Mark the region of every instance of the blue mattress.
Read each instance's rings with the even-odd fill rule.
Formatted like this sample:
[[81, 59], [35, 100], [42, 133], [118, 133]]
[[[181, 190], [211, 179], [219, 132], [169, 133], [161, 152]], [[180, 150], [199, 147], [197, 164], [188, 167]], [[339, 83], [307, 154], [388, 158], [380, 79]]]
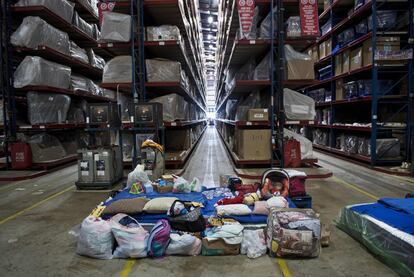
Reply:
[[[129, 199], [141, 197], [145, 197], [151, 199], [161, 197], [175, 197], [183, 201], [192, 201], [201, 203], [205, 206], [202, 209], [202, 213], [205, 218], [209, 217], [215, 214], [215, 209], [214, 205], [220, 200], [224, 197], [216, 197], [210, 200], [206, 199], [206, 197], [200, 192], [195, 192], [183, 194], [177, 193], [164, 193], [160, 194], [156, 192], [145, 194], [141, 194], [137, 195], [129, 193], [129, 190], [123, 190], [110, 200], [104, 203], [105, 207], [109, 205], [113, 202], [123, 199]], [[238, 216], [228, 216], [228, 218], [233, 218], [241, 223], [248, 224], [265, 224], [267, 221], [267, 216], [263, 215], [252, 215]], [[166, 214], [153, 214], [142, 213], [138, 214], [130, 215], [137, 220], [142, 223], [154, 223], [161, 219], [166, 219], [168, 218]], [[288, 198], [287, 200], [290, 208], [296, 207], [294, 203]], [[111, 218], [107, 214], [103, 219]]]
[[365, 214], [370, 216], [391, 226], [402, 231], [410, 234], [414, 234], [414, 198], [401, 199], [385, 198], [381, 198], [377, 203], [362, 205], [355, 206], [351, 207], [351, 210], [361, 214]]

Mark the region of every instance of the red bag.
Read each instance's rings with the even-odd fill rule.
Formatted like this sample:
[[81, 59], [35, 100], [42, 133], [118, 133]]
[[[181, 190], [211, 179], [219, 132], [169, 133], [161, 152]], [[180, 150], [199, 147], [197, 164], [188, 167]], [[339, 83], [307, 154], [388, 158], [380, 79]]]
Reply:
[[12, 169], [26, 169], [31, 167], [32, 165], [32, 156], [31, 149], [29, 144], [20, 142], [15, 142], [17, 143], [13, 143], [10, 145], [11, 159], [11, 163]]
[[285, 168], [286, 167], [291, 167], [296, 168], [301, 166], [301, 157], [300, 142], [294, 139], [287, 139], [289, 140], [285, 140], [284, 151]]
[[250, 184], [246, 185], [241, 184], [239, 185], [235, 185], [235, 190], [239, 192], [241, 192], [245, 194], [250, 193], [255, 193], [259, 188], [259, 183], [254, 183], [256, 184]]
[[305, 196], [306, 194], [305, 185], [306, 177], [301, 176], [297, 176], [295, 177], [291, 177], [290, 179], [289, 192], [289, 196], [295, 197], [298, 196]]

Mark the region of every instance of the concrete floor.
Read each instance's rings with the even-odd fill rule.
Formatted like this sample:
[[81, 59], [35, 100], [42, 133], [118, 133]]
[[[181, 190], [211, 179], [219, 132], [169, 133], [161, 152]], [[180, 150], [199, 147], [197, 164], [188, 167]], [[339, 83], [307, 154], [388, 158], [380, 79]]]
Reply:
[[[286, 276], [397, 276], [392, 270], [378, 261], [359, 244], [343, 232], [332, 226], [332, 242], [330, 248], [323, 248], [320, 258], [305, 260], [279, 260], [265, 256], [255, 260], [250, 260], [245, 256], [213, 257], [169, 257], [157, 260], [145, 259], [133, 261], [117, 260], [101, 261], [75, 255], [76, 243], [76, 233], [83, 218], [88, 215], [94, 206], [107, 197], [108, 192], [79, 192], [75, 190], [74, 183], [77, 177], [77, 167], [73, 166], [34, 180], [0, 185], [0, 276], [230, 276], [283, 276], [281, 268]], [[314, 209], [320, 213], [323, 221], [331, 223], [343, 206], [356, 203], [373, 202], [373, 197], [400, 197], [410, 191], [414, 191], [414, 179], [393, 177], [321, 154], [317, 154], [321, 165], [333, 171], [335, 177], [323, 180], [314, 180], [307, 182], [307, 188], [313, 199]], [[209, 186], [218, 183], [218, 175], [233, 172], [224, 149], [214, 128], [210, 127], [196, 151], [185, 174], [186, 178], [196, 177]]]

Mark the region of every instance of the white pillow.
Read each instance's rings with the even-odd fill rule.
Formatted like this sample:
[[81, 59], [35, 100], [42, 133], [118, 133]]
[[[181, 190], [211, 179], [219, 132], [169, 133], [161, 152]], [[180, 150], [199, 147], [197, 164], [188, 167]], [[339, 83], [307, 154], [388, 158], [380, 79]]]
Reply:
[[156, 198], [151, 200], [144, 205], [143, 211], [149, 213], [166, 213], [170, 208], [174, 201], [178, 200], [178, 198], [174, 197], [159, 197], [161, 198]]
[[274, 207], [279, 208], [288, 208], [288, 203], [286, 199], [284, 197], [280, 196], [274, 196], [267, 200], [267, 203], [270, 208]]
[[216, 213], [219, 215], [248, 215], [252, 213], [252, 212], [248, 206], [244, 204], [231, 204], [227, 205], [220, 205], [216, 207]]

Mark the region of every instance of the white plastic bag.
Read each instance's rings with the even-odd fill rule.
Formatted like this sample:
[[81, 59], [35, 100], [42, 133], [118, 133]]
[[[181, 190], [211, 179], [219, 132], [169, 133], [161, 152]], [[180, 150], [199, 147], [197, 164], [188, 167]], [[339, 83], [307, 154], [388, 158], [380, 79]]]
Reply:
[[[118, 244], [118, 245], [114, 252], [113, 257], [116, 258], [140, 258], [147, 257], [147, 244], [149, 236], [149, 232], [147, 231], [134, 219], [125, 214], [118, 214], [111, 218], [111, 226], [113, 234]], [[126, 217], [128, 218], [129, 224], [126, 226], [119, 222]]]
[[191, 183], [190, 185], [191, 187], [191, 191], [194, 192], [201, 192], [202, 188], [200, 180], [196, 177], [195, 177]]
[[260, 229], [258, 230], [245, 230], [243, 233], [243, 240], [241, 244], [241, 252], [242, 256], [247, 254], [248, 258], [254, 259], [266, 254], [267, 250], [267, 248], [265, 238], [264, 230]]
[[191, 193], [191, 186], [189, 182], [185, 179], [179, 176], [175, 176], [174, 174], [174, 183], [173, 192], [176, 193]]
[[137, 166], [133, 171], [128, 174], [127, 185], [126, 189], [127, 188], [131, 188], [132, 184], [139, 182], [140, 182], [143, 184], [144, 184], [150, 181], [146, 172], [144, 171], [145, 167], [144, 165], [137, 165]]
[[171, 234], [170, 237], [170, 242], [167, 248], [166, 253], [168, 255], [180, 255], [195, 256], [200, 254], [201, 250], [201, 240], [194, 236], [189, 234], [185, 234], [181, 236], [178, 234]]
[[112, 248], [113, 250], [114, 239], [111, 231], [111, 227], [109, 222], [102, 219], [91, 216], [87, 216], [82, 222], [76, 250], [77, 254], [94, 258], [101, 259], [112, 259]]
[[274, 207], [279, 208], [288, 208], [288, 203], [286, 199], [284, 197], [280, 196], [274, 196], [267, 200], [267, 203], [270, 208]]

